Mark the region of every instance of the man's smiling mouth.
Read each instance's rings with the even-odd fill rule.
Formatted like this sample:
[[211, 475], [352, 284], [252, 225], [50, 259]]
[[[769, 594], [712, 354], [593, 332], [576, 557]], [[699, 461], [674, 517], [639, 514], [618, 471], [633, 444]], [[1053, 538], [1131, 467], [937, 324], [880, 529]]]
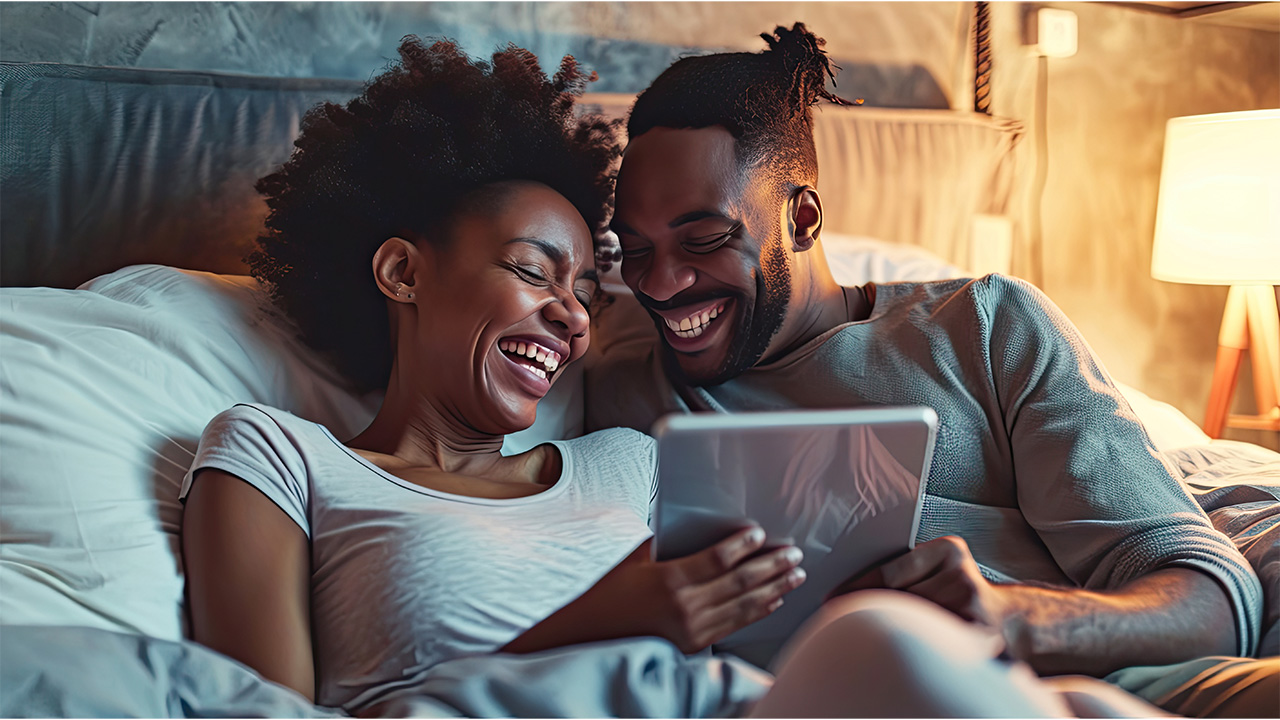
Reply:
[[696, 338], [704, 333], [715, 319], [721, 315], [728, 300], [722, 299], [705, 305], [692, 311], [679, 311], [682, 316], [675, 318], [670, 317], [668, 313], [658, 314], [673, 334], [682, 339]]
[[677, 322], [670, 319], [664, 318], [665, 324], [680, 338], [691, 338], [700, 336], [723, 309], [723, 302], [709, 310], [705, 310], [690, 315]]

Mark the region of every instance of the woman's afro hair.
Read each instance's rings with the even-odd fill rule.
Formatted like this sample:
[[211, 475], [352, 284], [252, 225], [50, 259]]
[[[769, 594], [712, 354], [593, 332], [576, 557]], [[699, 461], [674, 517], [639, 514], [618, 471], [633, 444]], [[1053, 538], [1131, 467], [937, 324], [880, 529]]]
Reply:
[[614, 164], [620, 153], [612, 125], [597, 117], [575, 115], [575, 100], [595, 77], [567, 55], [549, 80], [533, 54], [513, 45], [494, 53], [490, 63], [474, 60], [448, 40], [427, 45], [410, 35], [399, 46], [399, 60], [367, 84], [362, 94], [343, 106], [326, 102], [311, 109], [303, 119], [292, 157], [278, 170], [256, 184], [270, 210], [256, 249], [246, 259], [253, 275], [267, 287], [274, 302], [297, 326], [304, 341], [336, 363], [337, 369], [363, 391], [385, 388], [393, 355], [385, 299], [375, 285], [370, 264], [377, 249], [390, 236], [446, 244], [453, 215], [475, 190], [494, 183], [519, 179], [544, 183], [570, 201], [597, 235], [611, 210]]
[[668, 68], [638, 97], [628, 121], [628, 136], [633, 139], [655, 127], [680, 129], [724, 126], [735, 138], [739, 166], [764, 172], [764, 178], [776, 183], [777, 194], [786, 194], [800, 185], [816, 183], [818, 168], [813, 138], [811, 106], [822, 100], [841, 105], [850, 104], [825, 90], [828, 77], [834, 78], [833, 66], [822, 48], [825, 42], [797, 21], [790, 30], [781, 26], [761, 35], [769, 49], [756, 53], [722, 53], [683, 58]]

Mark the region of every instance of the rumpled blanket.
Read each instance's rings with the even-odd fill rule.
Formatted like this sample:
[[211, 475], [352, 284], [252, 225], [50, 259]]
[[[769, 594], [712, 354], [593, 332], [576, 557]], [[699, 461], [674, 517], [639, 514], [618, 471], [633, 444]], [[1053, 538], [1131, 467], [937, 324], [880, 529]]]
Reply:
[[[360, 700], [363, 711], [388, 717], [741, 717], [771, 687], [771, 676], [732, 657], [703, 654], [685, 657], [668, 642], [654, 638], [634, 638], [574, 646], [528, 655], [496, 655], [455, 660], [378, 689]], [[327, 718], [347, 716], [341, 709], [316, 707], [294, 691], [264, 680], [247, 667], [190, 641], [176, 642], [82, 627], [4, 626], [0, 628], [0, 717], [278, 717]], [[1250, 444], [1219, 441], [1164, 453], [1167, 460], [1218, 528], [1231, 538], [1261, 578], [1264, 594], [1263, 633], [1260, 655], [1280, 655], [1280, 455]]]
[[1280, 454], [1252, 444], [1220, 440], [1212, 443], [1165, 451], [1164, 456], [1208, 515], [1217, 529], [1230, 537], [1258, 575], [1264, 594], [1261, 638], [1257, 655], [1263, 657], [1280, 655]]
[[[655, 638], [634, 638], [574, 646], [527, 655], [495, 655], [454, 660], [382, 689], [362, 702], [363, 714], [391, 717], [741, 717], [772, 684], [771, 676], [738, 659], [705, 653], [686, 657], [668, 642]], [[316, 707], [295, 691], [264, 680], [246, 666], [190, 641], [176, 642], [85, 627], [5, 626], [0, 628], [0, 717], [271, 717], [328, 718], [348, 716], [341, 709]]]

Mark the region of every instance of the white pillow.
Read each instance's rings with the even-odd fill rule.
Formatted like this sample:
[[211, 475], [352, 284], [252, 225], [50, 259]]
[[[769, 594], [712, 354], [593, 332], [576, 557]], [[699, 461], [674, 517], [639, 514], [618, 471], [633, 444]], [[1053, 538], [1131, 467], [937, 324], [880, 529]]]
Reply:
[[849, 287], [874, 282], [881, 283], [911, 281], [925, 281], [965, 277], [973, 274], [918, 246], [893, 243], [869, 237], [823, 232], [821, 242], [834, 278], [842, 285]]
[[[253, 278], [184, 271], [157, 265], [132, 266], [86, 283], [81, 289], [7, 288], [0, 290], [0, 459], [0, 623], [78, 625], [141, 633], [173, 640], [182, 638], [182, 582], [178, 537], [181, 509], [176, 496], [206, 422], [236, 402], [262, 402], [327, 425], [341, 438], [365, 428], [381, 400], [377, 393], [360, 397], [296, 338], [290, 327], [266, 310], [265, 298]], [[529, 448], [544, 439], [581, 433], [582, 413], [580, 371], [572, 366], [541, 406], [536, 426], [511, 438], [504, 450]]]

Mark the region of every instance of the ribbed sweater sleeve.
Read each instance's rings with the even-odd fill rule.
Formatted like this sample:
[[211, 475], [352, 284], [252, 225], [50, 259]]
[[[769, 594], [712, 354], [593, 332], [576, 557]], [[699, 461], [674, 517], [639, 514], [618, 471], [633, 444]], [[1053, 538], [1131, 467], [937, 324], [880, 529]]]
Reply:
[[1193, 567], [1211, 575], [1222, 585], [1234, 607], [1239, 653], [1252, 655], [1259, 638], [1261, 591], [1258, 579], [1230, 540], [1216, 529], [1184, 487], [1175, 479], [1096, 356], [1064, 314], [1037, 288], [1017, 279], [992, 275], [971, 284], [989, 353], [991, 380], [1011, 443], [1020, 509], [1065, 573], [1081, 586], [1099, 589], [1116, 588], [1148, 572], [1171, 566]]

